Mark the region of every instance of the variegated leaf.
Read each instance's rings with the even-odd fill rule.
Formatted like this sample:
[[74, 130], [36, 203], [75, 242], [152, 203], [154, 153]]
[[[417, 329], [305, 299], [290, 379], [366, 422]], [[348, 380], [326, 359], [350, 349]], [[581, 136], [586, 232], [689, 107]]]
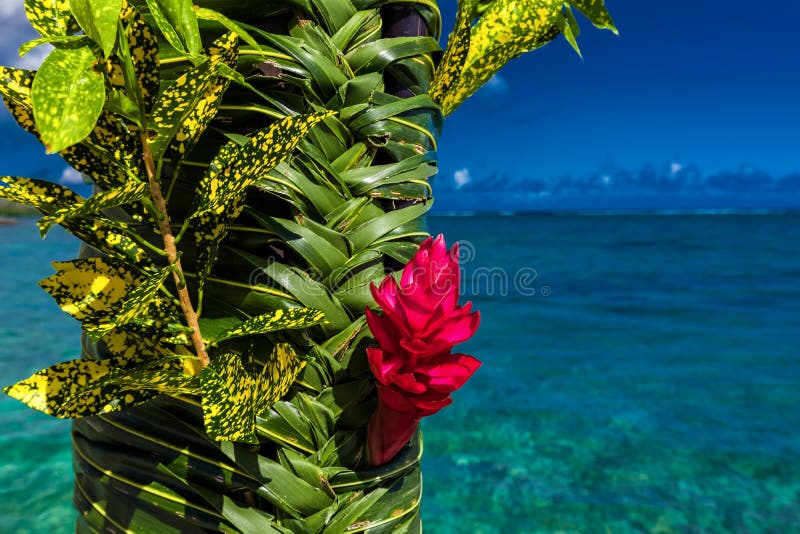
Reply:
[[289, 344], [282, 343], [275, 346], [268, 361], [262, 369], [257, 378], [255, 413], [259, 416], [270, 409], [272, 405], [287, 394], [292, 384], [306, 365], [306, 361], [300, 358]]
[[182, 360], [174, 360], [169, 362], [174, 368], [164, 369], [152, 369], [152, 364], [147, 368], [130, 370], [126, 369], [116, 369], [109, 374], [106, 380], [110, 385], [115, 385], [128, 390], [144, 390], [161, 393], [198, 395], [200, 391], [200, 382], [199, 378], [187, 375], [182, 371], [183, 364]]
[[34, 78], [31, 93], [31, 99], [35, 122], [43, 143], [49, 153], [59, 152], [83, 140], [92, 130], [99, 117], [105, 102], [105, 78], [93, 68], [98, 60], [90, 47], [79, 48], [56, 48], [45, 60]]
[[226, 235], [230, 225], [240, 214], [244, 206], [245, 191], [289, 155], [313, 126], [334, 113], [326, 112], [284, 118], [256, 134], [246, 146], [240, 146], [232, 141], [223, 146], [202, 177], [197, 192], [198, 208], [195, 214], [195, 238], [198, 249], [198, 280], [201, 291], [217, 257], [219, 245]]
[[[67, 148], [59, 154], [78, 171], [89, 176], [102, 188], [112, 188], [123, 184], [128, 178], [125, 168], [130, 168], [135, 176], [143, 176], [141, 169], [141, 148], [138, 137], [123, 128], [121, 124], [108, 113], [102, 113], [90, 135], [80, 143]], [[0, 92], [13, 117], [22, 128], [40, 138], [33, 116], [31, 100], [31, 89], [35, 72], [22, 69], [0, 67]], [[140, 221], [144, 212], [141, 207], [134, 207], [131, 215]]]
[[[453, 53], [447, 52], [437, 71], [437, 78], [433, 85], [436, 101], [440, 106], [444, 115], [448, 115], [489, 80], [505, 64], [523, 53], [540, 47], [554, 39], [559, 33], [563, 33], [572, 46], [577, 50], [576, 30], [569, 7], [573, 5], [585, 13], [597, 27], [616, 30], [602, 0], [565, 1], [561, 0], [540, 0], [534, 4], [523, 0], [497, 0], [490, 3], [481, 14], [477, 23], [471, 28], [469, 38], [453, 39]], [[467, 24], [461, 14], [471, 22], [476, 14], [474, 2], [460, 3], [458, 18], [462, 25]], [[468, 41], [468, 54], [460, 65], [463, 56], [463, 45]]]
[[205, 431], [210, 438], [220, 441], [239, 441], [257, 444], [255, 433], [255, 405], [256, 381], [245, 368], [239, 356], [232, 353], [223, 353], [216, 356], [208, 366], [204, 367], [201, 373], [201, 389]]
[[102, 48], [105, 57], [108, 57], [111, 53], [116, 41], [119, 17], [122, 7], [123, 0], [69, 0], [69, 8], [80, 26], [88, 36]]
[[103, 337], [102, 342], [108, 352], [114, 356], [130, 358], [137, 355], [139, 356], [158, 357], [166, 356], [168, 352], [163, 345], [151, 337], [120, 328], [110, 331]]
[[99, 339], [109, 331], [132, 322], [139, 318], [147, 318], [150, 307], [161, 286], [172, 271], [172, 267], [168, 266], [157, 272], [151, 274], [132, 289], [128, 294], [117, 311], [100, 323], [90, 325], [87, 329], [87, 333], [95, 339]]
[[[125, 369], [132, 369], [146, 362], [145, 358], [135, 356], [131, 358], [117, 357], [100, 360], [79, 359], [57, 364], [37, 372], [30, 377], [4, 389], [5, 393], [34, 409], [59, 418], [78, 418], [115, 410], [145, 402], [154, 396], [155, 392], [121, 386], [107, 380], [110, 373]], [[172, 360], [166, 360], [164, 365], [174, 367], [180, 364]]]
[[152, 111], [150, 126], [155, 133], [149, 144], [155, 158], [158, 158], [169, 150], [173, 157], [173, 166], [177, 167], [179, 163], [191, 150], [211, 120], [216, 114], [222, 95], [229, 85], [229, 79], [219, 76], [218, 65], [223, 64], [231, 68], [235, 68], [238, 55], [237, 50], [237, 39], [235, 34], [228, 33], [216, 40], [210, 47], [208, 51], [209, 60], [188, 71], [176, 79], [162, 94]]
[[246, 369], [238, 355], [231, 353], [224, 353], [216, 357], [211, 364], [203, 369], [201, 374], [204, 418], [206, 433], [213, 439], [220, 441], [241, 441], [253, 443], [258, 442], [255, 433], [255, 416], [264, 413], [276, 402], [285, 395], [306, 364], [288, 344], [279, 344], [274, 349], [265, 365], [257, 374], [253, 375]]
[[177, 50], [192, 55], [200, 53], [202, 46], [197, 20], [192, 0], [146, 0], [151, 15], [169, 43]]
[[437, 69], [429, 91], [429, 96], [441, 107], [445, 97], [452, 87], [457, 83], [469, 52], [471, 27], [478, 5], [478, 0], [459, 0], [458, 5], [457, 17], [453, 30], [448, 38], [446, 51]]
[[160, 86], [160, 72], [158, 40], [153, 29], [137, 11], [125, 5], [123, 9], [122, 18], [126, 23], [125, 28], [131, 57], [135, 73], [138, 80], [146, 111], [150, 110], [158, 98]]
[[565, 4], [570, 4], [579, 10], [598, 28], [610, 30], [618, 35], [618, 31], [605, 5], [605, 0], [568, 0]]
[[129, 291], [140, 279], [129, 271], [123, 263], [107, 258], [99, 258], [95, 257], [64, 262], [56, 262], [52, 264], [57, 273], [41, 281], [39, 285], [53, 297], [62, 310], [84, 324], [93, 325], [100, 324], [110, 318], [128, 295]]
[[213, 338], [210, 343], [215, 344], [225, 340], [252, 335], [263, 334], [278, 330], [305, 328], [321, 323], [325, 317], [323, 312], [309, 308], [293, 308], [286, 310], [278, 310], [252, 318], [235, 327], [221, 333]]
[[99, 211], [141, 200], [149, 195], [148, 183], [131, 181], [118, 188], [99, 192], [82, 202], [66, 208], [59, 209], [52, 215], [44, 217], [37, 223], [43, 237], [53, 225], [60, 224], [66, 220], [91, 215]]
[[[63, 221], [62, 226], [78, 238], [102, 252], [124, 259], [128, 259], [145, 266], [150, 265], [147, 252], [130, 237], [134, 232], [127, 224], [102, 217], [88, 218], [79, 218]], [[52, 182], [27, 178], [1, 177], [0, 182], [8, 183], [8, 187], [0, 187], [0, 198], [17, 202], [35, 207], [47, 215], [51, 215], [61, 209], [65, 209], [82, 203], [84, 199], [66, 187]]]
[[24, 6], [27, 17], [34, 29], [44, 37], [61, 36], [71, 34], [81, 30], [70, 13], [70, 5], [69, 0], [24, 0]]

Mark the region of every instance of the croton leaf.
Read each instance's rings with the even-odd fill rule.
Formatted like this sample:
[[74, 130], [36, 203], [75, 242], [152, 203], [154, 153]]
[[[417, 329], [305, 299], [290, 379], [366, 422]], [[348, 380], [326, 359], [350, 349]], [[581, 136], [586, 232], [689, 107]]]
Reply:
[[43, 280], [38, 284], [53, 297], [62, 310], [83, 323], [94, 325], [100, 324], [111, 316], [128, 295], [129, 290], [140, 280], [128, 270], [123, 263], [109, 258], [96, 257], [63, 262], [56, 262], [52, 264], [57, 273]]
[[239, 356], [233, 353], [223, 353], [215, 357], [210, 364], [203, 368], [201, 375], [202, 408], [204, 415], [204, 425], [207, 435], [215, 440], [238, 441], [257, 443], [255, 432], [255, 381], [245, 368]]
[[116, 328], [127, 324], [141, 317], [147, 317], [149, 308], [161, 286], [172, 271], [172, 267], [168, 266], [148, 276], [131, 290], [117, 311], [107, 319], [98, 324], [94, 324], [87, 328], [87, 333], [94, 339], [99, 339], [106, 333]]
[[[59, 418], [78, 418], [119, 409], [143, 403], [155, 396], [157, 388], [146, 390], [138, 385], [116, 384], [107, 378], [113, 372], [127, 371], [125, 375], [136, 376], [136, 368], [147, 362], [147, 358], [136, 357], [116, 357], [100, 360], [77, 359], [57, 364], [39, 371], [28, 378], [3, 389], [5, 393], [34, 409]], [[180, 370], [181, 362], [175, 359], [166, 359], [161, 363], [164, 369]], [[153, 369], [151, 360], [146, 369]]]
[[[563, 33], [572, 46], [577, 50], [577, 29], [571, 19], [570, 4], [579, 9], [598, 27], [616, 31], [603, 0], [566, 1], [562, 0], [539, 0], [535, 6], [523, 0], [496, 0], [489, 4], [466, 36], [465, 27], [471, 24], [478, 10], [474, 1], [460, 3], [456, 30], [443, 60], [438, 69], [433, 86], [435, 100], [441, 107], [444, 115], [448, 115], [483, 85], [505, 64], [523, 53], [540, 47], [554, 39], [559, 33]], [[464, 54], [465, 43], [469, 48], [465, 59]]]
[[197, 21], [192, 0], [147, 0], [151, 15], [169, 43], [178, 51], [194, 55], [200, 53], [202, 44]]
[[225, 340], [252, 335], [263, 334], [278, 330], [306, 328], [321, 323], [325, 317], [323, 312], [309, 308], [294, 308], [286, 310], [278, 310], [251, 318], [237, 326], [223, 332], [208, 341], [213, 345]]
[[306, 365], [305, 361], [299, 357], [291, 345], [284, 343], [276, 345], [271, 354], [269, 359], [256, 377], [256, 392], [255, 414], [260, 415], [268, 410], [279, 400], [287, 394], [292, 384]]
[[129, 181], [121, 187], [105, 191], [98, 192], [83, 202], [78, 203], [66, 208], [59, 209], [52, 215], [44, 217], [37, 223], [43, 237], [53, 225], [59, 224], [68, 219], [90, 215], [102, 210], [141, 200], [149, 194], [148, 184], [144, 182]]
[[80, 26], [88, 36], [102, 48], [105, 58], [110, 55], [115, 44], [117, 33], [119, 16], [122, 8], [123, 0], [69, 0], [69, 8]]
[[105, 84], [104, 77], [94, 69], [97, 59], [90, 47], [79, 48], [56, 48], [44, 61], [34, 79], [31, 92], [31, 98], [36, 125], [48, 153], [58, 152], [84, 139], [92, 130], [99, 117], [105, 102]]
[[[85, 218], [81, 217], [63, 221], [62, 226], [78, 238], [102, 252], [124, 259], [129, 259], [142, 266], [150, 265], [147, 252], [130, 237], [134, 231], [125, 223], [101, 217]], [[0, 177], [0, 182], [5, 182], [9, 186], [0, 188], [0, 198], [17, 202], [35, 207], [47, 215], [51, 215], [59, 210], [82, 204], [85, 200], [66, 187], [49, 181], [14, 177]]]
[[244, 206], [244, 197], [246, 190], [264, 176], [289, 155], [313, 126], [333, 114], [333, 111], [288, 117], [278, 121], [255, 135], [247, 146], [240, 146], [232, 141], [223, 146], [202, 177], [197, 192], [198, 208], [192, 217], [195, 218], [195, 238], [198, 248], [198, 279], [201, 290], [217, 257], [219, 245], [226, 235], [230, 225], [241, 212]]
[[[235, 34], [228, 33], [216, 40], [209, 48], [208, 53], [209, 59], [180, 76], [162, 93], [151, 113], [150, 127], [153, 131], [149, 145], [154, 157], [158, 160], [170, 147], [177, 155], [176, 160], [182, 159], [192, 148], [211, 120], [215, 116], [222, 95], [229, 84], [229, 80], [219, 75], [218, 67], [221, 63], [231, 68], [236, 66], [237, 55], [237, 39]], [[179, 161], [173, 161], [173, 166], [177, 166]]]
[[27, 17], [34, 29], [44, 37], [60, 36], [74, 33], [80, 29], [70, 13], [70, 4], [69, 0], [24, 0], [24, 6]]
[[266, 364], [257, 374], [252, 374], [244, 365], [240, 357], [233, 353], [223, 353], [215, 357], [210, 364], [203, 369], [201, 375], [202, 406], [203, 406], [205, 429], [209, 437], [218, 441], [241, 441], [256, 444], [255, 425], [255, 416], [263, 413], [288, 392], [289, 388], [306, 364], [288, 344], [279, 344], [275, 348]]
[[570, 0], [565, 4], [570, 4], [582, 12], [592, 23], [596, 27], [610, 30], [618, 35], [618, 31], [605, 5], [605, 0]]
[[430, 87], [429, 94], [432, 100], [441, 106], [449, 90], [458, 80], [467, 58], [470, 46], [470, 36], [472, 24], [478, 5], [478, 0], [459, 0], [458, 5], [457, 18], [453, 29], [448, 39], [446, 51], [440, 62]]

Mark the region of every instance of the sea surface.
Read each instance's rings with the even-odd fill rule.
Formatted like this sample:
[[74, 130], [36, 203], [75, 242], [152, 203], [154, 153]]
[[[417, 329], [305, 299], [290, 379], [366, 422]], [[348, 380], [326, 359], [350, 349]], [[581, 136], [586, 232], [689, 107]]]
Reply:
[[[423, 524], [429, 533], [605, 532], [776, 533], [800, 532], [800, 214], [739, 214], [649, 215], [521, 215], [429, 218], [429, 230], [461, 242], [465, 294], [483, 314], [477, 337], [459, 348], [482, 359], [484, 365], [455, 397], [454, 404], [425, 421]], [[43, 367], [78, 355], [78, 328], [35, 283], [51, 273], [47, 261], [74, 258], [76, 242], [58, 230], [41, 243], [32, 219], [0, 230], [0, 379], [9, 384]], [[69, 424], [31, 411], [6, 397], [0, 399], [0, 533], [66, 533], [72, 528]]]

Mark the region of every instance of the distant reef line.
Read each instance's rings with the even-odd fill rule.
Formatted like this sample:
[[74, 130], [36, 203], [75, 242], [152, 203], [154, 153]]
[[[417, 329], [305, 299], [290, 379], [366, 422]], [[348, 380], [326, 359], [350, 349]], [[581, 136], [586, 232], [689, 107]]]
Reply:
[[27, 216], [36, 215], [40, 213], [39, 211], [32, 207], [23, 205], [18, 203], [0, 199], [0, 216]]

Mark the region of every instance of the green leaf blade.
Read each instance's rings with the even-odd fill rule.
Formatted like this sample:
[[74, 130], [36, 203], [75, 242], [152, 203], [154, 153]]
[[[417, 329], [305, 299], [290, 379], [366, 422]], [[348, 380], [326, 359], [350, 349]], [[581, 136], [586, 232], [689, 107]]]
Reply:
[[59, 152], [85, 139], [93, 129], [105, 102], [105, 84], [103, 76], [92, 69], [97, 59], [89, 47], [69, 49], [55, 49], [45, 60], [34, 78], [31, 93], [31, 99], [36, 125], [49, 154]]
[[294, 308], [286, 310], [278, 310], [252, 318], [231, 329], [225, 331], [214, 337], [210, 342], [215, 344], [230, 339], [252, 335], [263, 334], [278, 330], [306, 328], [321, 323], [325, 318], [324, 313], [318, 310], [307, 308]]
[[147, 0], [147, 4], [153, 17], [167, 40], [176, 50], [193, 55], [200, 54], [202, 47], [202, 43], [192, 0]]
[[105, 58], [110, 55], [116, 43], [119, 16], [122, 9], [123, 0], [70, 0], [69, 5], [71, 11], [80, 26], [88, 36], [102, 48]]
[[244, 367], [239, 356], [232, 353], [223, 353], [214, 358], [211, 363], [201, 371], [201, 381], [202, 403], [205, 431], [209, 437], [218, 441], [241, 441], [256, 444], [254, 402], [255, 382]]

